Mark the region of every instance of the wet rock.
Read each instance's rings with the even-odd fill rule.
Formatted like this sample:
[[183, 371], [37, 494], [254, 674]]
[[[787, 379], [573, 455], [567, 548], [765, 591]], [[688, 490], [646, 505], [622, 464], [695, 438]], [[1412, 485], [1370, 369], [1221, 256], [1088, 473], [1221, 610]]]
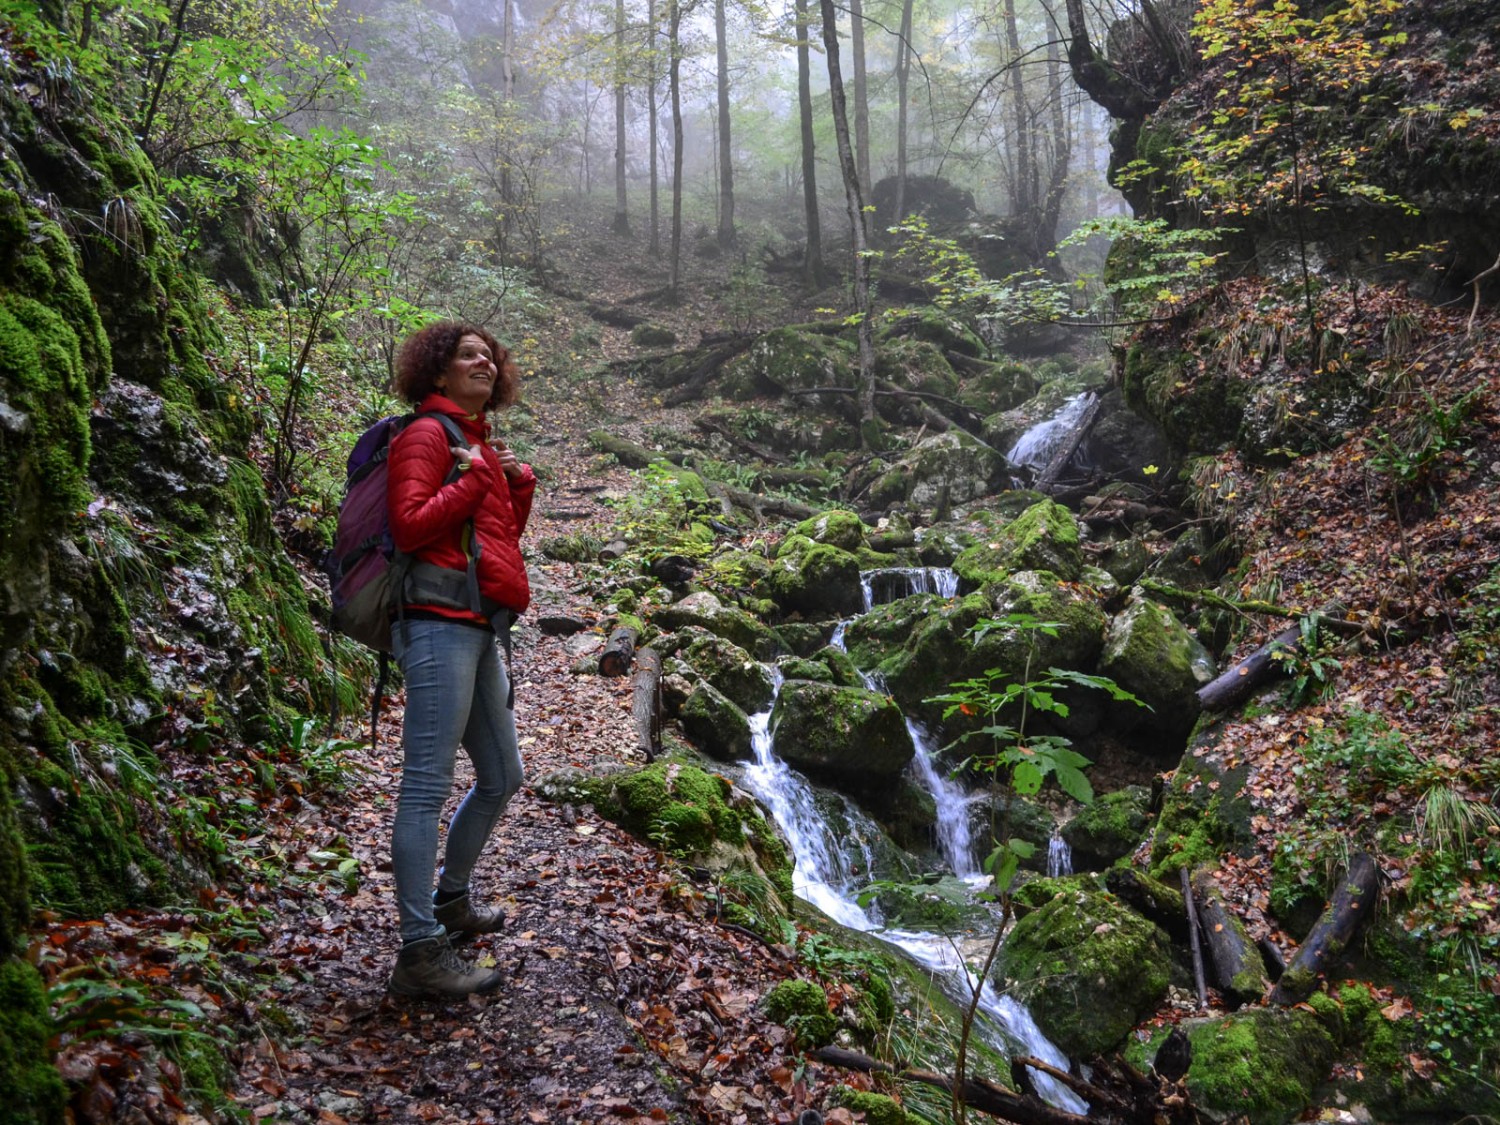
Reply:
[[911, 760], [914, 751], [900, 709], [887, 697], [869, 691], [807, 681], [793, 681], [785, 684], [772, 714], [776, 755], [799, 769], [858, 789], [898, 775]]
[[1215, 677], [1213, 659], [1168, 608], [1134, 593], [1126, 609], [1111, 620], [1098, 670], [1144, 702], [1151, 710], [1120, 703], [1112, 710], [1121, 731], [1134, 731], [1139, 738], [1167, 753], [1175, 754], [1201, 711], [1196, 692]]
[[1132, 786], [1099, 797], [1062, 827], [1062, 836], [1071, 850], [1074, 870], [1103, 871], [1117, 860], [1132, 853], [1143, 837], [1150, 824], [1149, 807], [1150, 792], [1142, 786]]

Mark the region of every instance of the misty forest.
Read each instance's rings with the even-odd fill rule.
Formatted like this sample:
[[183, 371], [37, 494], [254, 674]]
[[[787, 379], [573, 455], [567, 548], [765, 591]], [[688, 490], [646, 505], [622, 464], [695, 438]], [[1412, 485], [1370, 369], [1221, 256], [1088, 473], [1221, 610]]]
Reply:
[[[1494, 1122], [1500, 1102], [1500, 1], [1471, 0], [0, 0], [0, 1122], [873, 1125]], [[412, 410], [393, 385], [403, 340], [444, 319], [485, 327], [512, 355], [520, 400], [490, 414], [491, 437], [538, 478], [519, 548], [532, 595], [507, 648], [524, 780], [479, 856], [473, 894], [506, 916], [460, 951], [480, 987], [438, 1000], [402, 996], [393, 846], [409, 687], [334, 617], [329, 572], [354, 445], [375, 423]], [[450, 813], [475, 775], [460, 754]]]

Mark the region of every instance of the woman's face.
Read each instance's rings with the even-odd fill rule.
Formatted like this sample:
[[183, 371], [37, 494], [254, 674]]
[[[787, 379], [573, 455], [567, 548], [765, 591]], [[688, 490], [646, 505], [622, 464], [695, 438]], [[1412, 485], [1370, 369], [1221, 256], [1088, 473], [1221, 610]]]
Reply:
[[467, 334], [459, 339], [455, 353], [436, 382], [437, 388], [456, 404], [470, 414], [480, 413], [489, 399], [498, 376], [498, 370], [488, 344], [479, 335]]

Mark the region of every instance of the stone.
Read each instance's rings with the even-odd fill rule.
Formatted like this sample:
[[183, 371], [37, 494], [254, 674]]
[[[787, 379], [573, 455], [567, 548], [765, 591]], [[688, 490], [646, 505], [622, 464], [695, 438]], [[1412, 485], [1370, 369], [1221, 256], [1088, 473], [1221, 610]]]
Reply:
[[900, 710], [890, 698], [859, 688], [841, 687], [809, 681], [793, 681], [784, 685], [773, 711], [771, 726], [776, 754], [790, 764], [810, 774], [858, 788], [898, 776], [912, 758], [914, 751]]
[[753, 756], [749, 721], [745, 712], [707, 681], [697, 684], [681, 705], [677, 717], [684, 731], [697, 747], [705, 753], [722, 761], [750, 760]]
[[1150, 826], [1149, 790], [1141, 786], [1129, 786], [1124, 789], [1098, 797], [1062, 827], [1061, 834], [1071, 851], [1074, 870], [1102, 871], [1134, 851]]
[[1111, 621], [1098, 670], [1144, 702], [1152, 711], [1125, 704], [1117, 704], [1113, 712], [1120, 730], [1140, 732], [1167, 753], [1175, 753], [1201, 711], [1196, 691], [1215, 677], [1215, 664], [1205, 649], [1168, 608], [1134, 592], [1126, 608]]
[[953, 567], [963, 581], [971, 586], [980, 586], [1020, 570], [1046, 570], [1065, 581], [1077, 581], [1083, 566], [1078, 527], [1071, 512], [1050, 500], [1043, 500], [1027, 509], [993, 536], [970, 547], [955, 559]]

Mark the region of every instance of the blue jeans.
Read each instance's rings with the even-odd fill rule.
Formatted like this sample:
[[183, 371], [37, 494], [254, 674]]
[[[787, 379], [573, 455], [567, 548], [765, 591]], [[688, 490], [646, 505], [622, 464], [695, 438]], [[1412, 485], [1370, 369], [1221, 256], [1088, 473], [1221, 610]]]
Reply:
[[393, 629], [394, 656], [405, 678], [407, 695], [403, 733], [403, 768], [393, 836], [392, 858], [403, 942], [435, 936], [441, 928], [434, 918], [432, 895], [441, 811], [452, 789], [456, 750], [461, 743], [471, 760], [476, 780], [450, 821], [438, 887], [444, 891], [465, 891], [473, 868], [506, 804], [522, 785], [523, 767], [518, 747], [513, 711], [506, 705], [510, 685], [494, 634], [464, 625], [430, 620], [407, 620]]

